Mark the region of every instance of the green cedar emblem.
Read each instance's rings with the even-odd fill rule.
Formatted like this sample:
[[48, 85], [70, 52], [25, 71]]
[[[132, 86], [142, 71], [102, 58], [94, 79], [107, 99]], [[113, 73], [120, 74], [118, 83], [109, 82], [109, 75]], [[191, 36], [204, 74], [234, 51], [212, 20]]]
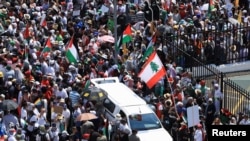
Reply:
[[153, 72], [157, 72], [159, 67], [159, 65], [154, 62], [152, 62], [151, 61], [150, 66]]

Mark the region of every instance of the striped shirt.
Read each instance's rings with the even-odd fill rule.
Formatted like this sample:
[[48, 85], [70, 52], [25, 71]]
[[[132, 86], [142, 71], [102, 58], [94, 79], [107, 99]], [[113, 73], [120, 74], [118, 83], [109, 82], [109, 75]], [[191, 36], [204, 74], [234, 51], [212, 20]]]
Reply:
[[73, 104], [74, 104], [78, 103], [80, 98], [80, 94], [79, 93], [75, 91], [71, 91], [69, 94], [69, 98], [70, 98]]

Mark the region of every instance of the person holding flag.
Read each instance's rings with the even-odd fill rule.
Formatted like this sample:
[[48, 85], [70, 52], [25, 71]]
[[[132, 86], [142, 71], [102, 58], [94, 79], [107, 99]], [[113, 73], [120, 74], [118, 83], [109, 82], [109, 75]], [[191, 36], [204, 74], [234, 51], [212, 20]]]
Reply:
[[73, 42], [74, 36], [74, 34], [68, 43], [67, 47], [66, 48], [66, 57], [70, 64], [71, 63], [76, 64], [78, 61], [78, 53], [75, 46]]

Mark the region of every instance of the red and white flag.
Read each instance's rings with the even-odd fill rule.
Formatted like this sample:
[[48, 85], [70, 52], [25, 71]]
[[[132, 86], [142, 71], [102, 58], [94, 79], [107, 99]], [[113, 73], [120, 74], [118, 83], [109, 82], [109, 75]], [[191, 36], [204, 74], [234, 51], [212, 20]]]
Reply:
[[166, 75], [166, 71], [159, 57], [156, 52], [153, 52], [149, 57], [145, 64], [144, 64], [143, 68], [139, 74], [138, 77], [140, 77], [142, 81], [144, 81], [150, 89], [163, 77]]

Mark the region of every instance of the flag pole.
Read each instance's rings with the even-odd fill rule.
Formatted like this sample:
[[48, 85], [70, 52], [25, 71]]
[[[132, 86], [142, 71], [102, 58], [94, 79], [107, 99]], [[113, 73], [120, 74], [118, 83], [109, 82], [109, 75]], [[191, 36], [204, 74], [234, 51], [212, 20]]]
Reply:
[[116, 49], [117, 37], [117, 0], [113, 0], [114, 6], [114, 17], [113, 15], [114, 23], [114, 31], [115, 45], [114, 49], [115, 51], [115, 57], [114, 55], [115, 59], [115, 64], [119, 63], [118, 62], [118, 55], [119, 51]]
[[173, 100], [173, 104], [177, 117], [180, 118], [177, 111], [176, 104], [175, 100], [173, 96], [173, 90], [171, 85], [169, 81], [168, 72], [166, 74], [166, 78], [169, 86], [170, 88], [171, 93], [171, 97]]

